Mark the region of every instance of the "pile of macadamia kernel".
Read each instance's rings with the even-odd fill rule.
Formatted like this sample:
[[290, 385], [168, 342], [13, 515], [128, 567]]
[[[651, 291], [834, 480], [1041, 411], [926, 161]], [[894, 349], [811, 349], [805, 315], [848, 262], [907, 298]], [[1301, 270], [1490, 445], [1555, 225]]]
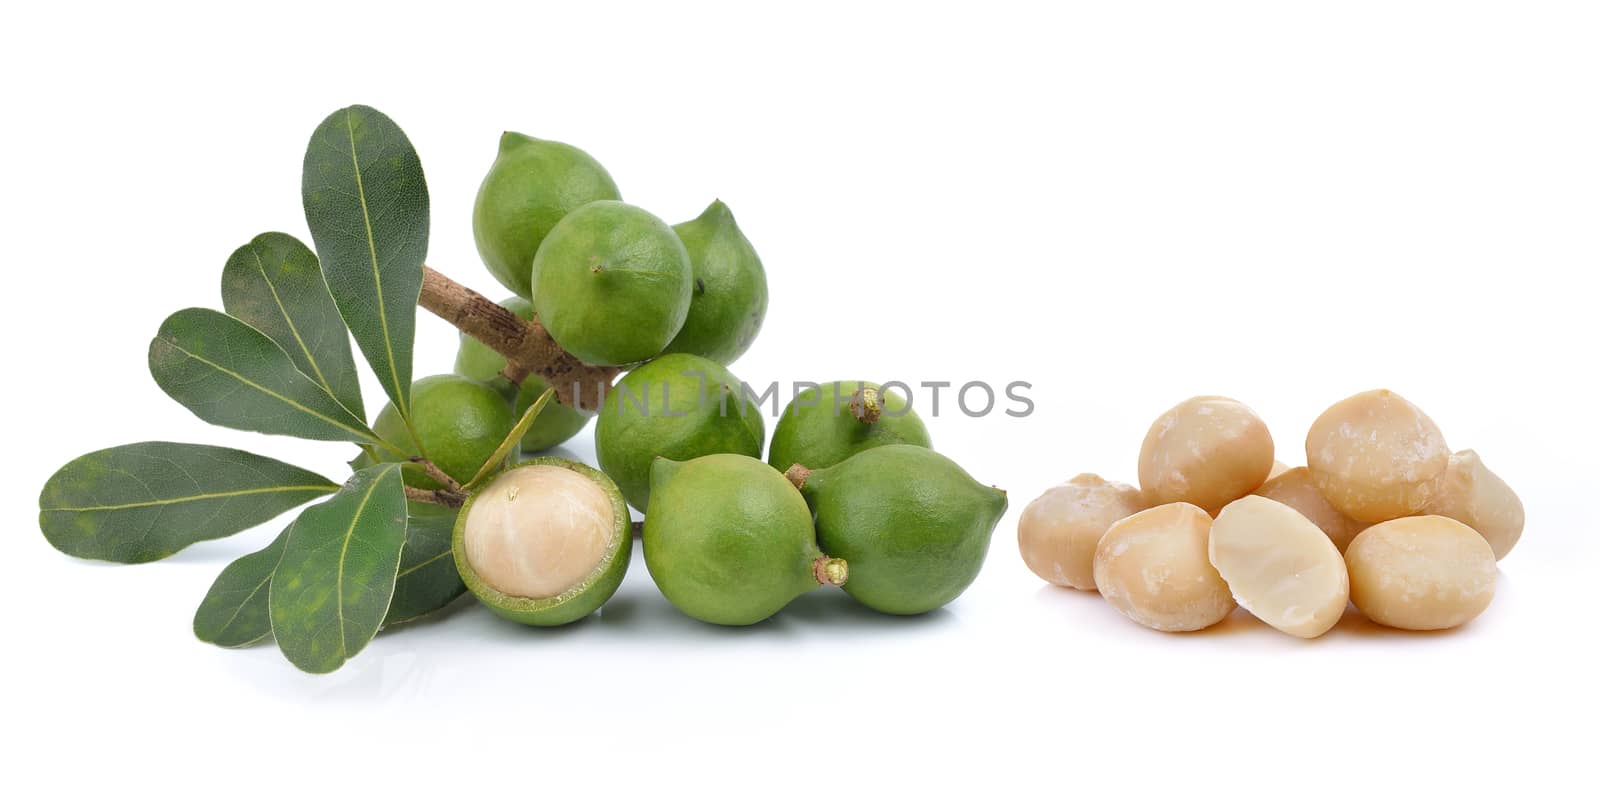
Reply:
[[1524, 510], [1516, 494], [1470, 450], [1451, 453], [1439, 428], [1418, 407], [1389, 390], [1359, 393], [1330, 407], [1312, 425], [1305, 440], [1307, 466], [1290, 468], [1276, 461], [1273, 439], [1261, 418], [1243, 403], [1223, 397], [1196, 397], [1171, 408], [1152, 425], [1140, 450], [1138, 489], [1085, 473], [1047, 491], [1022, 512], [1017, 537], [1028, 568], [1050, 583], [1095, 591], [1135, 622], [1161, 631], [1195, 631], [1220, 623], [1238, 605], [1277, 630], [1303, 638], [1316, 638], [1335, 626], [1350, 603], [1378, 625], [1411, 630], [1447, 629], [1466, 623], [1484, 611], [1493, 597], [1498, 561], [1512, 549], [1524, 528]]

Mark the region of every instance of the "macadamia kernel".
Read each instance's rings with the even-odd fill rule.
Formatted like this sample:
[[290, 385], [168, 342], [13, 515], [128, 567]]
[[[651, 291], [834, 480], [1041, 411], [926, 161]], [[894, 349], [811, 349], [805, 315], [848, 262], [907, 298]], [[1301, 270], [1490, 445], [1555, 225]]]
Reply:
[[1381, 625], [1410, 630], [1434, 630], [1455, 627], [1472, 620], [1486, 609], [1493, 597], [1497, 571], [1493, 549], [1475, 530], [1453, 519], [1434, 515], [1399, 518], [1372, 526], [1355, 536], [1345, 556], [1349, 572], [1352, 602], [1371, 620]]
[[1508, 484], [1488, 469], [1474, 451], [1464, 450], [1450, 456], [1446, 470], [1437, 483], [1425, 512], [1454, 519], [1474, 529], [1489, 543], [1497, 560], [1504, 558], [1519, 540], [1524, 528], [1525, 514], [1521, 501]]
[[529, 465], [506, 470], [478, 494], [467, 514], [463, 536], [466, 556], [473, 570], [491, 587], [506, 595], [535, 599], [555, 597], [579, 584], [604, 561], [614, 537], [614, 512], [611, 500], [601, 485], [575, 471], [551, 465]]
[[1148, 431], [1141, 448], [1138, 473], [1140, 485], [1151, 505], [1183, 501], [1212, 512], [1258, 488], [1268, 477], [1274, 465], [1274, 445], [1268, 429], [1260, 417], [1240, 402], [1223, 397], [1203, 396], [1181, 402], [1159, 417]]
[[1445, 472], [1450, 452], [1441, 431], [1429, 417], [1409, 401], [1386, 389], [1360, 393], [1331, 406], [1314, 422], [1306, 438], [1307, 464], [1321, 493], [1333, 506], [1348, 516], [1364, 522], [1379, 522], [1422, 512], [1437, 477]]
[[1267, 481], [1274, 479], [1292, 469], [1291, 467], [1279, 460], [1274, 460], [1272, 468], [1267, 477]]
[[1253, 494], [1225, 506], [1210, 528], [1209, 558], [1240, 606], [1277, 630], [1302, 638], [1315, 638], [1325, 633], [1340, 620], [1349, 601], [1349, 582], [1344, 559], [1328, 536], [1303, 514], [1283, 503]]
[[1271, 478], [1253, 494], [1274, 500], [1292, 507], [1323, 531], [1341, 553], [1346, 549], [1354, 536], [1369, 525], [1347, 516], [1334, 507], [1325, 499], [1313, 480], [1309, 468], [1297, 467]]
[[1140, 625], [1163, 631], [1195, 631], [1221, 622], [1236, 606], [1227, 586], [1207, 557], [1211, 518], [1205, 511], [1189, 503], [1164, 504], [1115, 522], [1102, 537], [1094, 556], [1094, 580], [1103, 598]]
[[1021, 554], [1026, 564], [1036, 575], [1053, 584], [1085, 590], [1095, 590], [1094, 555], [1101, 536], [1115, 522], [1144, 509], [1142, 493], [1129, 485], [1108, 481], [1094, 474], [1083, 474], [1046, 491], [1023, 510], [1018, 523], [1018, 540]]

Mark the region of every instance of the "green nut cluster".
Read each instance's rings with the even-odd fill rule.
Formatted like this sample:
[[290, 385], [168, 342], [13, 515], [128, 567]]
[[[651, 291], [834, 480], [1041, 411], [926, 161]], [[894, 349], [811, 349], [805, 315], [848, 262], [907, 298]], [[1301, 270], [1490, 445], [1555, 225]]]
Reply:
[[[664, 595], [686, 615], [711, 623], [742, 626], [767, 619], [804, 592], [826, 585], [838, 586], [864, 606], [887, 614], [912, 615], [932, 611], [954, 600], [973, 582], [982, 567], [995, 526], [1008, 507], [1005, 492], [978, 483], [953, 461], [929, 449], [927, 430], [906, 404], [872, 384], [842, 382], [823, 386], [790, 405], [773, 436], [768, 463], [759, 462], [759, 450], [727, 453], [716, 448], [759, 434], [759, 424], [716, 398], [678, 404], [675, 417], [660, 416], [662, 406], [677, 404], [678, 396], [659, 393], [647, 401], [659, 409], [656, 417], [614, 402], [600, 416], [597, 438], [603, 467], [620, 478], [649, 462], [649, 497], [643, 529], [645, 562]], [[726, 395], [737, 381], [713, 363], [693, 357], [665, 356], [629, 375], [640, 388], [682, 375], [703, 379]]]
[[506, 131], [501, 137], [498, 155], [480, 187], [473, 211], [474, 238], [486, 267], [502, 285], [526, 300], [532, 297], [531, 263], [544, 238], [570, 211], [596, 200], [618, 200], [622, 197], [610, 175], [595, 159], [573, 146]]
[[[726, 627], [759, 624], [812, 590], [833, 585], [875, 611], [908, 616], [946, 605], [975, 580], [1006, 500], [932, 449], [926, 426], [898, 395], [863, 381], [828, 384], [792, 402], [769, 437], [756, 392], [727, 367], [750, 350], [765, 321], [770, 292], [762, 259], [722, 200], [676, 225], [626, 201], [602, 164], [574, 146], [506, 131], [471, 208], [474, 239], [487, 271], [510, 292], [498, 306], [426, 264], [433, 206], [420, 158], [397, 123], [370, 106], [334, 110], [313, 132], [302, 160], [300, 197], [312, 245], [282, 233], [260, 233], [232, 253], [222, 271], [222, 308], [182, 308], [162, 322], [147, 348], [147, 367], [161, 391], [213, 426], [358, 446], [343, 482], [277, 460], [224, 446], [155, 441], [105, 448], [73, 459], [50, 477], [39, 496], [40, 532], [54, 548], [79, 558], [134, 563], [159, 560], [200, 541], [222, 539], [303, 506], [275, 540], [225, 566], [194, 613], [193, 632], [201, 641], [234, 648], [271, 638], [293, 666], [314, 674], [335, 671], [387, 628], [447, 610], [468, 592], [497, 616], [527, 626], [557, 627], [599, 614], [624, 584], [638, 527], [648, 574], [671, 605], [692, 618]], [[414, 358], [419, 315], [438, 315], [462, 331], [451, 374], [421, 375]], [[596, 468], [566, 457], [592, 417]], [[363, 398], [361, 360], [387, 403], [372, 417]]]
[[586, 364], [625, 367], [665, 353], [689, 353], [726, 365], [748, 350], [762, 326], [768, 303], [767, 279], [760, 259], [726, 205], [717, 199], [693, 220], [671, 226], [644, 209], [621, 201], [617, 186], [599, 162], [575, 147], [508, 132], [502, 137], [500, 151], [481, 187], [474, 210], [474, 234], [485, 265], [502, 284], [533, 305], [536, 315], [561, 347]]

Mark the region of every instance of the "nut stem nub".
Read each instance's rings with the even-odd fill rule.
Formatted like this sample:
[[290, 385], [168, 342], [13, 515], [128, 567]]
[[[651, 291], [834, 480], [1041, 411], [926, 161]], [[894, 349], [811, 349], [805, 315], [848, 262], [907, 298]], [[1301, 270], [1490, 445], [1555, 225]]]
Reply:
[[818, 583], [822, 585], [841, 586], [845, 584], [848, 578], [848, 563], [843, 559], [821, 556], [813, 562], [813, 574]]
[[877, 388], [870, 386], [863, 386], [852, 394], [849, 404], [849, 410], [856, 419], [864, 424], [874, 424], [882, 417], [881, 395]]
[[791, 465], [785, 473], [785, 478], [789, 480], [797, 490], [803, 489], [804, 485], [813, 471], [812, 470], [798, 463]]

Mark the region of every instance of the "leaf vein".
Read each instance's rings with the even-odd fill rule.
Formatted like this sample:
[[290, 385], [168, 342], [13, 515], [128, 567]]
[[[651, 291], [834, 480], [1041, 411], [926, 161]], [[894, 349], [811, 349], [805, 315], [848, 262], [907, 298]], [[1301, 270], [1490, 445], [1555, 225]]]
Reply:
[[283, 302], [275, 285], [267, 273], [264, 263], [252, 244], [250, 251], [256, 262], [262, 278], [268, 289], [289, 330], [311, 367], [320, 385], [332, 395], [332, 388], [306, 343], [293, 318]]
[[154, 506], [160, 506], [219, 498], [228, 498], [280, 492], [319, 491], [333, 492], [340, 488], [336, 485], [291, 485], [198, 494], [173, 498], [115, 504], [109, 504], [78, 507], [49, 507], [41, 510], [52, 512], [77, 512], [123, 510]]
[[376, 247], [364, 189], [360, 159], [357, 151], [351, 112], [347, 110], [345, 115], [351, 160], [359, 197], [375, 288], [378, 317], [388, 363], [388, 370], [396, 397], [395, 405], [404, 420], [410, 423], [409, 404], [403, 401], [401, 380], [399, 380], [392, 339], [389, 330], [378, 255]]
[[252, 381], [242, 375], [194, 353], [164, 337], [156, 338], [175, 350], [232, 378], [249, 387], [266, 394], [287, 404], [294, 408], [337, 427], [344, 431], [360, 437], [365, 440], [370, 440], [371, 436], [364, 430], [357, 430], [330, 417], [306, 406], [273, 390]]

